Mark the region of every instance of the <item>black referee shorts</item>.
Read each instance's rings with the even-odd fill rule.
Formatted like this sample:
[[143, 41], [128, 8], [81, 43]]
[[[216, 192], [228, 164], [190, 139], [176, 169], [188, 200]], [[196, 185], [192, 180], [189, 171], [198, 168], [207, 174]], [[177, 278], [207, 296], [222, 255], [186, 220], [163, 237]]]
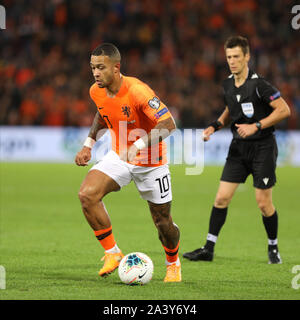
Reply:
[[275, 172], [278, 153], [276, 140], [274, 134], [263, 139], [254, 141], [248, 140], [233, 139], [231, 143], [226, 161], [221, 178], [222, 181], [237, 183], [244, 183], [250, 173], [253, 177], [253, 184], [255, 188], [264, 189], [268, 189], [275, 185], [276, 181], [276, 176]]

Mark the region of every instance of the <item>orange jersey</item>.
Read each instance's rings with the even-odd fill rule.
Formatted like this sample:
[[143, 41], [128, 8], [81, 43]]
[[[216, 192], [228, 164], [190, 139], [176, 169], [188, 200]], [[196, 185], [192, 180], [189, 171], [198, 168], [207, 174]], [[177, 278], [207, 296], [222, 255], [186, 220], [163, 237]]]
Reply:
[[[99, 88], [96, 83], [91, 86], [90, 91], [90, 96], [95, 103], [102, 118], [106, 123], [110, 131], [112, 138], [112, 148], [118, 155], [125, 148], [129, 148], [133, 143], [141, 137], [147, 134], [156, 126], [159, 121], [169, 118], [171, 115], [167, 107], [162, 103], [149, 86], [136, 78], [132, 77], [123, 76], [123, 81], [120, 90], [113, 98], [107, 96], [105, 88]], [[141, 150], [135, 159], [131, 164], [142, 166], [148, 166], [152, 167], [161, 165], [167, 163], [166, 152], [166, 145], [163, 140], [157, 144], [145, 149]]]

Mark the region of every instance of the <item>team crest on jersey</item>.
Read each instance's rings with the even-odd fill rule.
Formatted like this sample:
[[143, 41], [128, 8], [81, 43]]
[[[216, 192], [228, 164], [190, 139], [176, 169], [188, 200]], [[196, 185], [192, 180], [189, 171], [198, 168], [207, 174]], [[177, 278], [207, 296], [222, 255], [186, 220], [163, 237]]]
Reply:
[[154, 109], [158, 109], [160, 106], [160, 101], [157, 97], [153, 97], [152, 99], [148, 101], [149, 106]]
[[246, 103], [242, 103], [241, 105], [243, 113], [249, 118], [251, 118], [254, 114], [254, 108], [252, 102], [248, 102]]
[[130, 107], [128, 106], [123, 106], [122, 109], [123, 114], [127, 116], [127, 118], [129, 118], [131, 113]]

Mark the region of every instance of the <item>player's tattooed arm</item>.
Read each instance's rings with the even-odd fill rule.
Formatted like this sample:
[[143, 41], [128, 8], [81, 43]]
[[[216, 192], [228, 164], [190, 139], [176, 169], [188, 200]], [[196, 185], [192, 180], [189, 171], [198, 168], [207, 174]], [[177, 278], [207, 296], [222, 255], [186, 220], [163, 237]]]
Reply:
[[[161, 120], [149, 133], [149, 134], [142, 137], [131, 146], [128, 151], [123, 152], [120, 156], [121, 160], [126, 161], [133, 161], [139, 150], [148, 147], [155, 145], [170, 135], [172, 131], [176, 129], [176, 125], [174, 120], [172, 116], [164, 120]], [[140, 147], [135, 143], [139, 142]]]
[[[98, 112], [97, 112], [94, 118], [88, 137], [96, 141], [96, 136], [98, 139], [102, 136], [103, 136], [106, 131], [107, 127], [105, 122], [102, 118]], [[84, 145], [80, 151], [77, 154], [75, 158], [75, 163], [79, 166], [87, 166], [92, 154], [91, 152], [92, 148], [92, 144], [91, 146]]]
[[102, 129], [107, 129], [107, 127], [106, 123], [103, 119], [99, 113], [100, 112], [96, 112], [93, 122], [93, 123], [90, 129], [88, 137], [92, 138], [92, 139], [96, 140], [97, 135], [100, 130], [103, 130], [103, 132], [100, 137], [98, 135], [98, 139], [107, 131]]
[[170, 135], [172, 131], [176, 130], [176, 125], [174, 120], [172, 116], [170, 116], [170, 117], [166, 119], [161, 121], [152, 129], [148, 135], [148, 137], [144, 140], [146, 144], [147, 144], [149, 148], [151, 145], [154, 145], [163, 140]]

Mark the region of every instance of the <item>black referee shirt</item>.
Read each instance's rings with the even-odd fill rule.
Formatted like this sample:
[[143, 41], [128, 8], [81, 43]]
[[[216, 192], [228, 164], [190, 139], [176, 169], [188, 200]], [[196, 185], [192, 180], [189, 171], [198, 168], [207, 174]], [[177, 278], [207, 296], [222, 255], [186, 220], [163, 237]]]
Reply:
[[280, 97], [280, 92], [268, 82], [251, 70], [250, 70], [247, 78], [243, 85], [237, 88], [235, 84], [233, 75], [229, 76], [223, 83], [224, 93], [224, 102], [228, 107], [230, 115], [232, 121], [231, 126], [231, 130], [235, 139], [252, 140], [256, 140], [264, 138], [272, 134], [274, 130], [274, 126], [264, 129], [258, 131], [253, 135], [246, 138], [241, 138], [237, 132], [236, 124], [252, 124], [268, 116], [274, 109], [268, 104], [272, 101]]

